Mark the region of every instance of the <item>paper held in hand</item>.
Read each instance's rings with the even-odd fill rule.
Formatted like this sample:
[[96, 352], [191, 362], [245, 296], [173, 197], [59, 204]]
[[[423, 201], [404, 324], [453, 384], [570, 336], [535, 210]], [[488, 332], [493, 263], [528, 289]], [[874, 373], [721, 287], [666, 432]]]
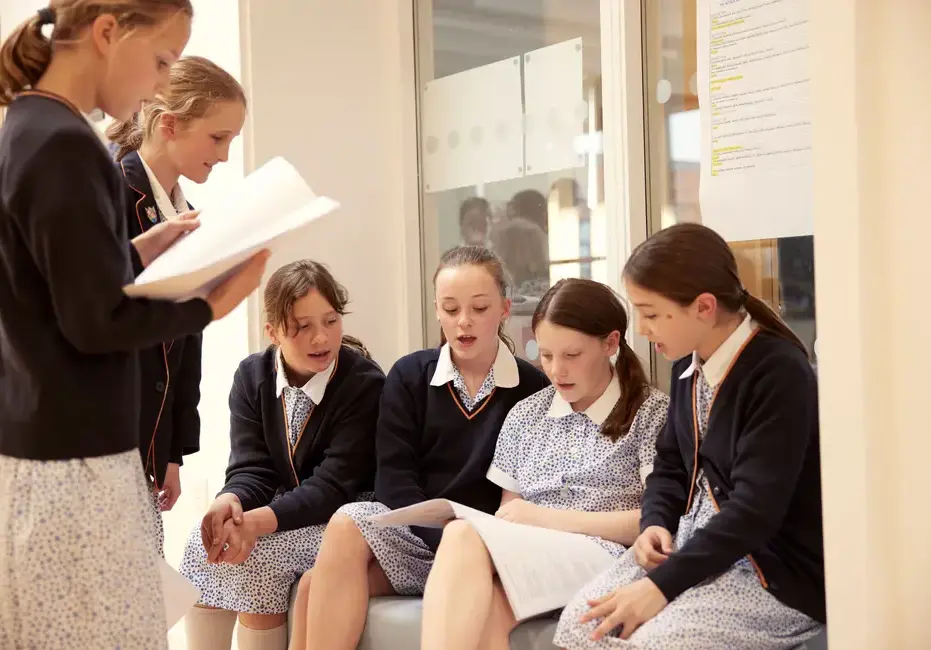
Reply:
[[163, 560], [160, 557], [158, 562], [163, 592], [166, 626], [169, 630], [182, 619], [187, 612], [197, 603], [201, 595], [201, 591]]
[[275, 250], [285, 237], [338, 207], [338, 203], [328, 198], [316, 196], [300, 175], [287, 161], [279, 157], [271, 160], [246, 178], [217, 202], [201, 210], [199, 228], [178, 241], [150, 264], [124, 291], [128, 296], [184, 301], [196, 297], [203, 297], [262, 249]]
[[462, 519], [470, 522], [485, 543], [516, 618], [520, 621], [562, 608], [586, 584], [611, 566], [615, 560], [606, 549], [587, 536], [508, 522], [490, 515], [451, 501], [436, 499], [371, 517], [372, 522], [385, 527], [408, 525], [428, 527], [441, 527], [453, 519]]

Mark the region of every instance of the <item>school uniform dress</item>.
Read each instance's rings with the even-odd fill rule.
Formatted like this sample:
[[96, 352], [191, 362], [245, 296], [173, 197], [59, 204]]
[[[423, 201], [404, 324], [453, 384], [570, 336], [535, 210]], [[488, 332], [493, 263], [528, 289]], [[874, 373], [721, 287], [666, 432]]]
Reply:
[[436, 498], [449, 499], [491, 514], [500, 505], [501, 489], [485, 478], [500, 430], [507, 414], [519, 401], [540, 390], [549, 382], [544, 374], [525, 361], [515, 358], [503, 342], [499, 342], [497, 358], [477, 393], [471, 397], [462, 375], [452, 361], [449, 346], [415, 352], [398, 360], [388, 375], [381, 401], [376, 443], [378, 466], [375, 485], [376, 501], [348, 504], [338, 510], [355, 522], [398, 595], [422, 595], [442, 534], [440, 529], [413, 527], [381, 528], [368, 521], [371, 516]]
[[[652, 470], [656, 439], [665, 422], [668, 399], [663, 393], [651, 389], [648, 398], [640, 407], [627, 434], [615, 441], [602, 434], [601, 427], [622, 394], [617, 379], [612, 379], [602, 395], [585, 411], [578, 412], [551, 386], [518, 403], [507, 416], [497, 443], [494, 459], [487, 475], [489, 480], [506, 490], [520, 495], [524, 500], [546, 508], [592, 512], [613, 512], [639, 509], [645, 479]], [[600, 538], [591, 538], [618, 558], [625, 550], [621, 544]]]
[[[152, 489], [151, 500], [156, 523], [156, 549], [164, 556], [164, 534], [158, 492], [163, 484], [169, 462], [183, 465], [183, 456], [195, 453], [200, 449], [200, 420], [198, 409], [200, 394], [202, 335], [198, 333], [170, 342], [162, 343], [139, 352], [140, 370], [140, 433], [139, 446], [145, 474]], [[157, 178], [138, 152], [132, 151], [118, 161], [117, 166], [125, 181], [125, 216], [130, 239], [143, 234], [160, 222], [177, 219], [180, 214], [191, 209], [178, 185], [171, 194], [164, 190]]]
[[278, 518], [277, 532], [259, 538], [248, 559], [240, 564], [208, 564], [198, 525], [188, 539], [180, 571], [202, 591], [200, 605], [253, 614], [277, 614], [287, 612], [291, 586], [313, 566], [326, 524], [339, 507], [367, 491], [370, 499], [375, 466], [374, 439], [384, 375], [377, 364], [344, 345], [332, 365], [299, 388], [289, 385], [277, 347], [246, 358], [237, 370], [230, 396], [231, 422], [231, 458], [222, 493], [237, 495], [245, 512], [268, 505]]
[[25, 92], [10, 105], [0, 136], [0, 331], [0, 604], [0, 647], [160, 649], [167, 644], [150, 497], [141, 469], [138, 450], [139, 394], [137, 350], [201, 331], [213, 319], [209, 306], [199, 299], [183, 303], [127, 299], [121, 288], [133, 280], [133, 267], [140, 259], [128, 239], [122, 211], [123, 184], [103, 143], [80, 111], [62, 99], [44, 93]]
[[[664, 527], [674, 535], [676, 551], [661, 565], [648, 573], [638, 566], [632, 551], [625, 554], [610, 570], [587, 585], [562, 613], [554, 643], [570, 650], [586, 648], [615, 648], [705, 650], [721, 649], [764, 650], [796, 647], [820, 632], [825, 618], [816, 383], [807, 358], [791, 343], [759, 330], [749, 316], [704, 365], [696, 355], [676, 363], [668, 425], [658, 442], [654, 471], [648, 479], [642, 510], [641, 531], [653, 525]], [[612, 636], [595, 643], [589, 636], [599, 622], [581, 625], [578, 618], [589, 609], [587, 602], [645, 577], [653, 581], [670, 602], [659, 614], [635, 631], [628, 642]]]

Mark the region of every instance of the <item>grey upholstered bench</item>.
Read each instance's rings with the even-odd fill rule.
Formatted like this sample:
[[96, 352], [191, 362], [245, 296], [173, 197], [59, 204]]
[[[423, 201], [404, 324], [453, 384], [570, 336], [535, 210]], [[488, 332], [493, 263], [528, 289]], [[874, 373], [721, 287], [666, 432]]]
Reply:
[[[419, 650], [422, 606], [420, 598], [394, 597], [372, 599], [370, 604], [366, 627], [358, 650]], [[556, 623], [556, 619], [542, 619], [527, 622], [515, 629], [511, 636], [511, 650], [553, 650], [557, 647], [552, 644]], [[799, 650], [827, 650], [825, 635], [821, 635]]]

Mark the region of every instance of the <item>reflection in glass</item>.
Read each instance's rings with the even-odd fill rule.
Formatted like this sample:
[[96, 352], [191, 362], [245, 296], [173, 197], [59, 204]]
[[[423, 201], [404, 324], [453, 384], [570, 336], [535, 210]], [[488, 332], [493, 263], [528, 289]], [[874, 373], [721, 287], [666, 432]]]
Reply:
[[[646, 69], [646, 88], [647, 148], [650, 207], [650, 231], [654, 232], [679, 222], [701, 222], [699, 200], [700, 128], [696, 81], [697, 59], [696, 0], [641, 0], [644, 16], [644, 57]], [[814, 305], [814, 276], [813, 237], [808, 237], [731, 242], [743, 282], [747, 289], [770, 304], [785, 320], [808, 347], [813, 357], [816, 328]], [[654, 354], [653, 367], [657, 384], [665, 390], [669, 386], [671, 364]]]
[[[565, 277], [585, 277], [607, 282], [607, 236], [603, 189], [600, 20], [600, 0], [417, 0], [418, 85], [422, 90], [432, 81], [512, 58], [521, 66], [522, 84], [527, 84], [528, 65], [538, 75], [548, 58], [528, 55], [544, 47], [560, 45], [561, 69], [553, 69], [554, 79], [568, 71], [582, 80], [576, 91], [553, 87], [552, 106], [544, 110], [529, 110], [526, 86], [522, 92], [524, 115], [522, 133], [511, 130], [507, 123], [471, 124], [455, 134], [441, 134], [450, 148], [480, 147], [491, 139], [525, 147], [529, 137], [544, 157], [561, 152], [569, 167], [540, 173], [530, 161], [514, 169], [512, 177], [436, 192], [424, 187], [425, 307], [432, 314], [433, 288], [428, 284], [441, 253], [462, 243], [486, 245], [500, 255], [512, 279], [513, 315], [508, 327], [521, 356], [536, 362], [529, 321], [537, 302], [552, 282]], [[423, 135], [421, 166], [428, 172], [441, 149], [434, 135]], [[429, 344], [438, 344], [439, 332], [433, 319], [427, 318]], [[575, 57], [575, 67], [565, 63], [568, 56]], [[539, 82], [530, 100], [541, 93]], [[421, 93], [421, 114], [426, 105]]]

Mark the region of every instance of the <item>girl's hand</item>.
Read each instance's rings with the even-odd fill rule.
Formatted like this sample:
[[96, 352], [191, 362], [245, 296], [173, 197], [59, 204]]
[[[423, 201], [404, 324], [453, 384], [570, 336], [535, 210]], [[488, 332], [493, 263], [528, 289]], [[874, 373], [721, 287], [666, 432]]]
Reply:
[[635, 559], [640, 566], [648, 571], [662, 564], [674, 550], [673, 540], [669, 531], [659, 526], [650, 526], [638, 537], [633, 547]]
[[592, 609], [580, 618], [582, 624], [599, 619], [604, 619], [591, 636], [594, 641], [598, 641], [614, 629], [620, 628], [620, 638], [626, 640], [642, 625], [657, 615], [668, 603], [664, 595], [649, 578], [644, 578], [621, 588], [598, 599], [589, 601], [589, 605]]
[[258, 536], [254, 526], [250, 524], [251, 518], [245, 517], [241, 525], [234, 524], [233, 520], [229, 520], [224, 524], [222, 548], [216, 563], [224, 562], [230, 564], [240, 564], [246, 561], [255, 547]]
[[544, 508], [520, 498], [516, 498], [509, 501], [500, 507], [495, 514], [495, 516], [504, 520], [516, 523], [534, 526], [539, 526], [541, 512]]
[[167, 469], [164, 481], [159, 494], [159, 505], [161, 511], [170, 511], [177, 501], [181, 494], [180, 471], [180, 465], [175, 463], [169, 463]]
[[225, 493], [216, 498], [202, 519], [201, 530], [202, 543], [208, 554], [208, 561], [214, 561], [222, 549], [222, 543], [224, 532], [224, 525], [229, 519], [235, 524], [241, 524], [243, 520], [243, 513], [240, 500], [235, 494]]
[[200, 224], [197, 218], [200, 212], [194, 211], [182, 213], [176, 220], [164, 221], [157, 224], [144, 233], [134, 238], [131, 242], [136, 249], [144, 268], [146, 267], [172, 245], [182, 236], [198, 228]]

